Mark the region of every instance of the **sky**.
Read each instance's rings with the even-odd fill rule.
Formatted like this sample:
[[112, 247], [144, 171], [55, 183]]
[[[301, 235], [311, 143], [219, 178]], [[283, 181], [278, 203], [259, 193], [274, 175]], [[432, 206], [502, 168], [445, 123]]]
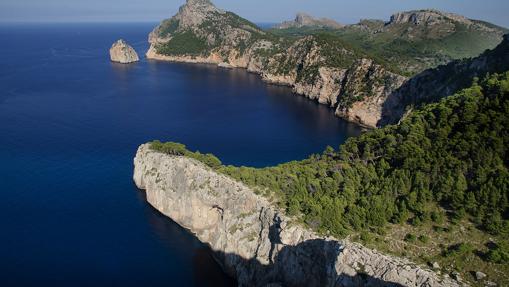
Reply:
[[[274, 23], [286, 20], [293, 19], [297, 12], [306, 12], [314, 16], [331, 18], [345, 24], [355, 23], [362, 19], [380, 19], [387, 20], [393, 12], [427, 8], [432, 8], [464, 15], [470, 18], [483, 20], [509, 28], [509, 0], [218, 0], [212, 1], [222, 9], [234, 12], [247, 19], [257, 23]], [[0, 22], [158, 22], [175, 14], [186, 0], [0, 0]]]

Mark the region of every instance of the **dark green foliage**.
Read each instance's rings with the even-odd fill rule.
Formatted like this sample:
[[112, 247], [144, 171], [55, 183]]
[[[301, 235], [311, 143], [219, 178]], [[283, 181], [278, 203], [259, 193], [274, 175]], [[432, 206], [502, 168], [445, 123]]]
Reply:
[[445, 257], [453, 257], [464, 258], [470, 255], [474, 252], [474, 249], [472, 245], [468, 243], [458, 243], [460, 244], [453, 245], [449, 247], [446, 251], [444, 251], [442, 255]]
[[415, 242], [417, 239], [415, 235], [414, 234], [410, 234], [410, 233], [405, 236], [405, 241], [410, 242]]
[[328, 147], [321, 155], [313, 155], [306, 160], [289, 162], [278, 166], [260, 169], [244, 167], [222, 166], [217, 158], [190, 152], [182, 152], [181, 145], [153, 143], [153, 148], [171, 154], [182, 154], [197, 158], [220, 171], [251, 186], [264, 188], [275, 193], [280, 203], [292, 215], [302, 215], [303, 221], [318, 230], [341, 236], [352, 230], [364, 230], [382, 227], [388, 223], [403, 223], [408, 220], [415, 225], [432, 222], [441, 223], [444, 219], [443, 209], [450, 210], [453, 219], [468, 218], [492, 234], [508, 234], [509, 196], [508, 146], [509, 140], [509, 73], [493, 76], [437, 103], [428, 105], [412, 114], [399, 125], [371, 131], [356, 138], [349, 139], [337, 152]]
[[497, 244], [492, 248], [490, 249], [486, 255], [486, 260], [490, 262], [501, 264], [508, 264], [509, 262], [509, 243], [507, 242], [502, 242], [498, 244]]
[[424, 235], [420, 235], [418, 238], [419, 241], [423, 243], [428, 243], [430, 239], [429, 238], [428, 236]]
[[172, 35], [172, 39], [167, 43], [158, 45], [157, 48], [158, 52], [165, 55], [190, 55], [195, 56], [202, 55], [208, 48], [205, 40], [199, 37], [191, 31], [186, 31], [182, 32], [179, 32]]
[[506, 232], [509, 203], [509, 180], [507, 146], [509, 142], [509, 73], [494, 76], [438, 103], [429, 105], [414, 113], [399, 125], [371, 131], [357, 138], [351, 138], [342, 147], [339, 153], [326, 152], [321, 155], [315, 155], [304, 161], [287, 163], [279, 166], [264, 169], [224, 167], [222, 171], [250, 185], [265, 187], [277, 193], [283, 203], [292, 214], [302, 213], [305, 222], [312, 223], [320, 230], [328, 230], [341, 236], [352, 229], [361, 230], [367, 227], [382, 226], [389, 222], [402, 223], [408, 219], [415, 225], [433, 221], [440, 223], [445, 219], [439, 207], [451, 210], [456, 218], [469, 217], [488, 231], [497, 234]]
[[211, 154], [203, 154], [198, 151], [196, 152], [192, 152], [187, 149], [185, 145], [179, 143], [169, 142], [162, 143], [159, 141], [154, 141], [150, 143], [150, 148], [153, 150], [171, 155], [178, 156], [185, 156], [196, 159], [213, 168], [219, 168], [222, 164], [220, 160], [215, 156]]
[[188, 152], [185, 145], [178, 143], [170, 142], [162, 143], [159, 141], [153, 141], [150, 145], [151, 149], [164, 153], [171, 155], [182, 156], [186, 155]]

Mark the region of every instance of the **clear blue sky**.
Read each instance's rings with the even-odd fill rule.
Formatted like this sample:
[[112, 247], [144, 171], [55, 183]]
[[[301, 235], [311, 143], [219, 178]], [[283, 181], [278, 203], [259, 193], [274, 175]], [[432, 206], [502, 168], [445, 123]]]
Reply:
[[[393, 12], [407, 10], [425, 8], [433, 8], [462, 14], [470, 18], [485, 20], [509, 28], [509, 0], [215, 0], [214, 3], [219, 7], [236, 13], [254, 22], [277, 22], [288, 19], [293, 18], [296, 12], [307, 12], [315, 16], [328, 17], [344, 23], [354, 23], [363, 18], [370, 18], [387, 19]], [[85, 22], [89, 21], [100, 22], [155, 22], [173, 15], [186, 0], [0, 0], [0, 21], [5, 22]]]

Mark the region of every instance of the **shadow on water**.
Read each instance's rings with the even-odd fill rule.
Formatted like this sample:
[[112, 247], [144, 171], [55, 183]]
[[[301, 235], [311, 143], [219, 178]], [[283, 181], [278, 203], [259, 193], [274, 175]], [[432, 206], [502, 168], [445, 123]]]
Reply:
[[[285, 246], [280, 249], [282, 242], [280, 236], [279, 218], [275, 216], [273, 225], [269, 229], [269, 239], [271, 243], [270, 256], [270, 262], [267, 266], [256, 259], [247, 259], [237, 254], [211, 250], [206, 244], [201, 243], [188, 231], [146, 203], [148, 220], [154, 231], [163, 242], [167, 242], [167, 235], [182, 234], [181, 241], [196, 241], [197, 247], [192, 257], [193, 272], [197, 286], [238, 286], [233, 277], [239, 278], [241, 283], [249, 282], [245, 286], [285, 286], [306, 287], [333, 286], [337, 287], [348, 286], [385, 286], [398, 287], [402, 285], [372, 277], [364, 273], [359, 273], [353, 277], [346, 274], [337, 274], [335, 266], [338, 257], [343, 249], [339, 242], [319, 239], [309, 240], [294, 246]], [[145, 192], [139, 189], [139, 196], [146, 201]], [[222, 271], [218, 265], [224, 266]]]
[[199, 241], [189, 232], [167, 217], [162, 214], [154, 208], [147, 202], [145, 191], [137, 189], [139, 200], [146, 204], [146, 214], [147, 220], [154, 233], [159, 237], [160, 242], [171, 250], [177, 246], [183, 250], [192, 250], [189, 255], [192, 255], [191, 261], [191, 265], [194, 283], [193, 286], [213, 287], [217, 286], [232, 287], [237, 286], [236, 280], [224, 273], [213, 257], [213, 254], [209, 247]]

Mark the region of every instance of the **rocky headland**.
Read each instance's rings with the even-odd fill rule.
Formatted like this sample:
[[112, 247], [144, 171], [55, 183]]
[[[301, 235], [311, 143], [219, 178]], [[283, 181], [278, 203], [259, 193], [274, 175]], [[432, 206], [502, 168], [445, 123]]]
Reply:
[[139, 61], [139, 57], [135, 50], [125, 41], [121, 39], [120, 39], [113, 44], [109, 51], [111, 61], [119, 63], [126, 64], [137, 62]]
[[303, 95], [333, 108], [338, 116], [368, 127], [375, 127], [381, 116], [381, 109], [383, 101], [407, 79], [391, 71], [365, 54], [336, 39], [325, 36], [309, 36], [293, 41], [275, 36], [262, 30], [248, 21], [230, 12], [226, 12], [216, 7], [208, 0], [188, 0], [175, 16], [164, 21], [150, 33], [149, 40], [151, 45], [146, 57], [150, 59], [195, 63], [207, 63], [230, 67], [244, 68], [251, 72], [260, 74], [263, 79], [268, 82], [292, 87], [295, 93]]
[[155, 208], [191, 232], [201, 241], [209, 245], [216, 259], [227, 273], [236, 278], [240, 286], [461, 286], [462, 284], [448, 277], [443, 277], [426, 268], [414, 264], [407, 260], [385, 255], [352, 242], [319, 235], [302, 226], [287, 216], [269, 200], [243, 184], [215, 171], [196, 160], [181, 156], [173, 156], [153, 151], [148, 143], [139, 147], [134, 162], [134, 181], [139, 188], [145, 190], [148, 202]]
[[[404, 86], [408, 92], [408, 73], [416, 74], [424, 67], [441, 63], [448, 58], [438, 54], [417, 56], [405, 55], [405, 50], [400, 52], [390, 47], [391, 39], [380, 55], [374, 56], [357, 47], [371, 43], [363, 42], [352, 45], [343, 39], [349, 39], [352, 43], [356, 43], [354, 37], [360, 33], [366, 34], [363, 39], [373, 39], [379, 35], [398, 41], [414, 42], [420, 39], [424, 42], [429, 41], [447, 42], [448, 37], [458, 38], [467, 35], [490, 35], [489, 43], [500, 41], [505, 30], [487, 23], [468, 19], [459, 15], [432, 10], [411, 11], [394, 14], [388, 22], [380, 21], [362, 21], [358, 24], [335, 29], [344, 36], [340, 37], [329, 34], [312, 34], [299, 37], [285, 37], [262, 30], [252, 23], [232, 13], [219, 9], [208, 0], [187, 0], [176, 15], [162, 22], [149, 35], [150, 48], [147, 53], [147, 58], [159, 60], [194, 63], [207, 63], [229, 68], [244, 68], [251, 72], [259, 74], [265, 82], [290, 86], [294, 92], [332, 108], [337, 116], [367, 127], [376, 127], [399, 120], [402, 113], [387, 111], [388, 106], [405, 106], [397, 101], [404, 97], [399, 89]], [[295, 21], [285, 27], [306, 27], [319, 24], [317, 19], [304, 15], [298, 15]], [[409, 51], [413, 51], [413, 46], [409, 44]], [[471, 42], [468, 37], [463, 40]], [[415, 79], [411, 85], [415, 87]]]

